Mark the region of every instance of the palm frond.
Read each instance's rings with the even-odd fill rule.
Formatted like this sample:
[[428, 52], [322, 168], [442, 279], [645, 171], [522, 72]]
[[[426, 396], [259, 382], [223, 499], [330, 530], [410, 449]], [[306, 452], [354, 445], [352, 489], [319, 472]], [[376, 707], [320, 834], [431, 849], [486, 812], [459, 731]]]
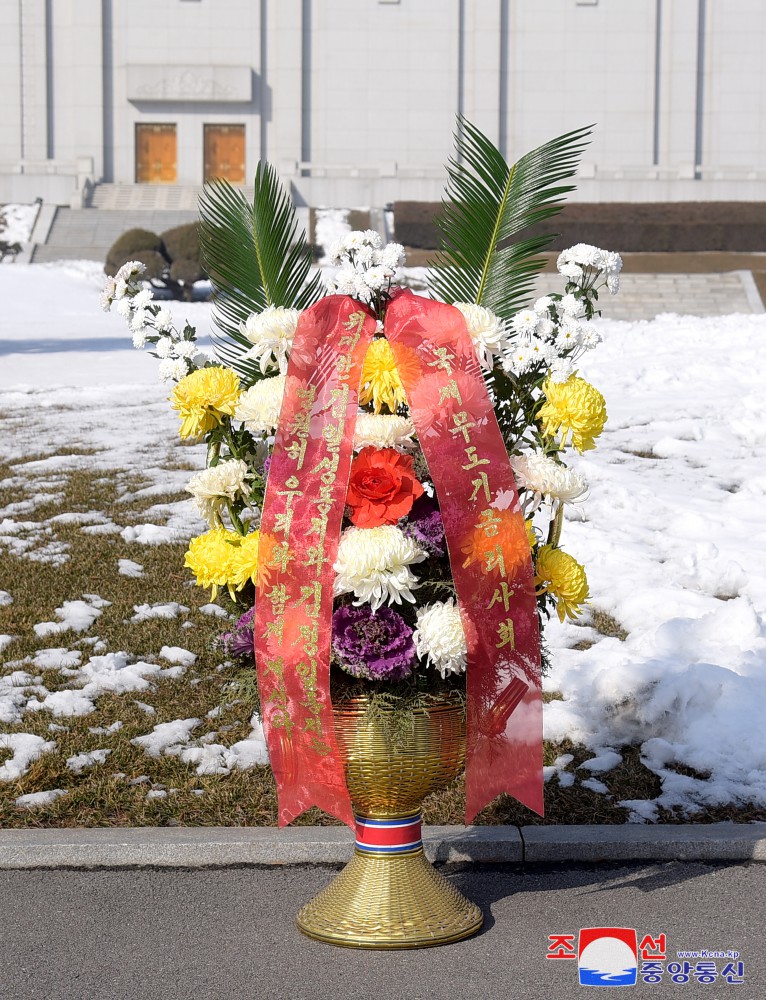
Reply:
[[242, 355], [251, 345], [239, 328], [251, 313], [262, 311], [270, 305], [304, 309], [320, 298], [324, 291], [319, 273], [309, 280], [311, 257], [303, 232], [298, 237], [298, 225], [293, 205], [270, 163], [259, 163], [255, 174], [253, 204], [249, 203], [240, 190], [222, 179], [207, 183], [200, 198], [200, 240], [204, 266], [213, 286], [214, 320], [217, 327], [213, 339], [219, 360], [237, 370], [249, 384], [263, 376], [254, 362], [242, 360]]
[[512, 242], [523, 230], [560, 212], [565, 195], [575, 186], [561, 183], [573, 176], [590, 133], [590, 128], [581, 128], [554, 139], [526, 154], [513, 167], [507, 164], [500, 152], [482, 132], [461, 116], [455, 138], [455, 154], [448, 163], [448, 182], [440, 215], [435, 220], [443, 235], [442, 243], [429, 272], [428, 283], [431, 294], [448, 302], [474, 302], [488, 308], [506, 320], [525, 305], [532, 293], [534, 280], [546, 262], [538, 256], [552, 240], [554, 233], [528, 237], [520, 242]]

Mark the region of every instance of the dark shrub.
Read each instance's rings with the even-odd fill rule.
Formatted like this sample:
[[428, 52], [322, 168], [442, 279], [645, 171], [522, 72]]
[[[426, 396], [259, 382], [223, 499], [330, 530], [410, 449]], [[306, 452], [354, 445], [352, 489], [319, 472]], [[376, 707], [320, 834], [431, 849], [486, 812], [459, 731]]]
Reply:
[[113, 245], [108, 252], [105, 270], [107, 274], [114, 275], [123, 264], [130, 260], [137, 260], [145, 264], [147, 269], [144, 277], [157, 287], [164, 287], [173, 298], [189, 300], [193, 299], [193, 286], [195, 282], [204, 278], [206, 273], [202, 270], [198, 223], [191, 223], [170, 229], [159, 236], [145, 229], [132, 229], [123, 234]]
[[181, 225], [170, 229], [162, 233], [161, 238], [164, 244], [167, 254], [171, 261], [179, 259], [195, 261], [200, 261], [199, 224], [195, 222], [184, 225]]
[[120, 236], [108, 251], [105, 266], [105, 272], [112, 277], [125, 262], [132, 260], [139, 260], [146, 263], [141, 255], [147, 252], [156, 254], [165, 258], [165, 250], [162, 238], [153, 232], [138, 227], [127, 231]]

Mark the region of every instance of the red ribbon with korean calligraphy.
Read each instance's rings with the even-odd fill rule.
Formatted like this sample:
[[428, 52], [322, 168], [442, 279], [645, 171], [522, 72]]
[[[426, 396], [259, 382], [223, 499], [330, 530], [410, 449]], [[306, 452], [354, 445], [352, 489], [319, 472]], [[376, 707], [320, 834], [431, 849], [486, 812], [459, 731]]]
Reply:
[[509, 458], [462, 313], [454, 308], [403, 291], [388, 305], [385, 328], [407, 396], [411, 416], [435, 487], [443, 519], [452, 572], [468, 646], [467, 689], [466, 821], [470, 822], [496, 795], [506, 791], [542, 816], [543, 812], [542, 752], [542, 714], [539, 630], [530, 547]]
[[346, 296], [327, 296], [301, 314], [290, 355], [284, 398], [270, 466], [260, 531], [258, 580], [255, 619], [255, 652], [263, 725], [279, 795], [279, 822], [281, 827], [314, 804], [354, 827], [354, 819], [334, 732], [329, 689], [331, 625], [335, 563], [349, 477], [362, 364], [377, 323], [365, 307]]
[[[463, 317], [457, 309], [403, 292], [388, 305], [385, 328], [409, 402], [412, 417], [438, 496], [468, 648], [467, 691], [467, 822], [499, 793], [507, 792], [542, 814], [542, 719], [538, 625], [529, 544], [508, 456]], [[368, 310], [348, 297], [328, 296], [302, 314], [294, 339], [262, 516], [255, 624], [255, 649], [263, 724], [279, 794], [279, 825], [284, 825], [314, 804], [353, 826], [352, 810], [334, 734], [329, 689], [330, 636], [335, 562], [350, 470], [362, 363], [376, 326]]]

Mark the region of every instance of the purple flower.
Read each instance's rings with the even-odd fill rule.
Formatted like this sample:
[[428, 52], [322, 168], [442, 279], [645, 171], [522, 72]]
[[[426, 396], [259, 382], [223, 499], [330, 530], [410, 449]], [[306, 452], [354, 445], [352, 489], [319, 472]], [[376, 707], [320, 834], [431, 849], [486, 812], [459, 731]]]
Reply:
[[223, 646], [227, 655], [238, 658], [245, 658], [254, 659], [254, 619], [255, 609], [253, 608], [242, 615], [239, 619], [231, 632], [222, 634], [219, 639]]
[[446, 554], [446, 545], [442, 517], [435, 500], [424, 494], [415, 501], [406, 521], [401, 526], [405, 535], [416, 542], [432, 556], [441, 557]]
[[383, 607], [374, 612], [367, 604], [358, 607], [352, 606], [342, 606], [334, 612], [332, 622], [332, 645], [343, 669], [351, 675], [372, 680], [399, 680], [409, 675], [417, 657], [412, 630], [398, 613], [387, 607]]

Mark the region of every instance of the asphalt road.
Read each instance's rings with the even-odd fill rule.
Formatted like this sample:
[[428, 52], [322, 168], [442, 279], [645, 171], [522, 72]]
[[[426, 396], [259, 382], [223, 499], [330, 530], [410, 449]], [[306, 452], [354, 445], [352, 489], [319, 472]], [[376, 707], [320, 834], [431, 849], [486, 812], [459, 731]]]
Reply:
[[656, 985], [637, 984], [627, 996], [762, 1000], [766, 997], [766, 961], [762, 936], [766, 915], [766, 864], [671, 864], [472, 869], [451, 872], [448, 877], [485, 910], [485, 928], [477, 938], [445, 947], [411, 952], [365, 952], [334, 948], [305, 939], [293, 927], [294, 912], [335, 874], [327, 867], [0, 871], [0, 997], [21, 1000], [277, 1000], [427, 1000], [566, 1000], [594, 996], [594, 988], [579, 986], [575, 961], [545, 960], [549, 934], [575, 934], [583, 926], [635, 927], [639, 934], [666, 935], [669, 963], [680, 949], [737, 949], [745, 966], [745, 982], [739, 985], [660, 982]]

